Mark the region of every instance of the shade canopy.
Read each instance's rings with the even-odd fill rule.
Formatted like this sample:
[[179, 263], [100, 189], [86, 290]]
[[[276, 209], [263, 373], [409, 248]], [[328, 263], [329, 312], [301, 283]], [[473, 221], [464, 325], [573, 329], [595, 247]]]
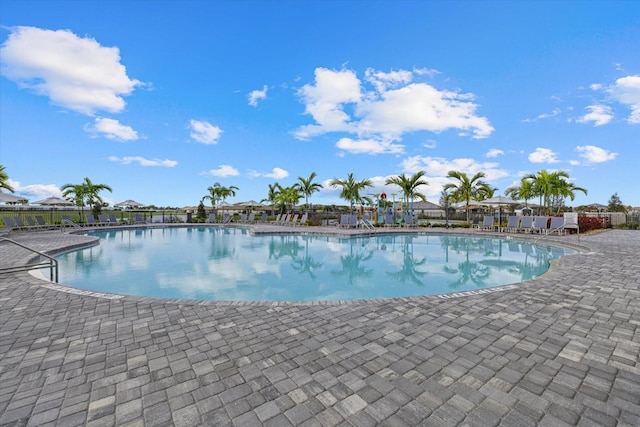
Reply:
[[140, 207], [145, 206], [144, 204], [140, 203], [130, 199], [129, 199], [122, 202], [118, 203], [113, 206], [118, 207]]
[[34, 204], [53, 206], [58, 205], [73, 205], [73, 203], [67, 200], [57, 197], [48, 197], [48, 198], [38, 201], [34, 202]]
[[496, 196], [491, 198], [480, 201], [478, 203], [482, 205], [501, 206], [511, 205], [521, 203], [517, 200], [516, 200], [503, 196]]
[[0, 192], [0, 203], [24, 203], [29, 201], [25, 198], [20, 196], [16, 196], [12, 194], [5, 193], [1, 191]]
[[237, 203], [236, 206], [249, 207], [263, 207], [266, 206], [261, 203], [254, 200], [249, 200], [249, 201]]

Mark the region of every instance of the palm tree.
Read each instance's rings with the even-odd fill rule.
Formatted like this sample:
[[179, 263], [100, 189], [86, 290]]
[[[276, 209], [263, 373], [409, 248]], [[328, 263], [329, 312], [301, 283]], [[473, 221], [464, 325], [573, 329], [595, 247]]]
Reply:
[[12, 193], [15, 192], [15, 191], [8, 181], [9, 179], [8, 175], [5, 170], [5, 167], [2, 165], [0, 165], [0, 189], [5, 189]]
[[309, 202], [309, 197], [314, 193], [319, 191], [323, 186], [318, 183], [314, 183], [313, 180], [316, 176], [316, 172], [312, 172], [308, 178], [298, 177], [298, 184], [300, 191], [305, 197], [305, 202], [307, 213], [310, 207]]
[[81, 208], [81, 215], [83, 215], [83, 207], [87, 205], [97, 214], [99, 214], [104, 203], [103, 199], [100, 197], [99, 192], [105, 190], [112, 192], [111, 187], [105, 184], [95, 184], [86, 176], [81, 184], [66, 184], [61, 187], [63, 197], [73, 202], [77, 206]]
[[62, 196], [66, 199], [74, 203], [78, 207], [82, 208], [85, 204], [85, 187], [81, 184], [66, 184], [61, 187], [62, 192]]
[[367, 179], [360, 181], [356, 180], [353, 173], [349, 173], [346, 179], [340, 179], [334, 178], [329, 182], [329, 186], [334, 187], [341, 187], [340, 197], [350, 203], [350, 214], [353, 214], [353, 207], [355, 203], [366, 201], [370, 204], [374, 204], [370, 198], [360, 195], [360, 191], [373, 185], [371, 180]]
[[204, 196], [202, 199], [203, 200], [207, 199], [211, 201], [212, 206], [215, 210], [215, 208], [218, 202], [221, 198], [220, 194], [220, 190], [222, 187], [220, 183], [216, 182], [213, 186], [209, 186], [206, 190], [210, 193], [209, 194]]
[[579, 187], [574, 184], [563, 179], [560, 179], [555, 186], [555, 193], [552, 197], [551, 205], [556, 207], [556, 213], [559, 213], [560, 209], [564, 204], [564, 199], [569, 198], [573, 201], [575, 198], [575, 192], [579, 191], [586, 195], [588, 192], [585, 188]]
[[276, 203], [278, 195], [281, 189], [282, 188], [278, 182], [277, 182], [273, 184], [268, 184], [268, 191], [267, 198], [261, 200], [260, 202], [268, 202], [272, 205], [272, 210], [274, 210], [273, 208]]
[[521, 178], [520, 185], [508, 187], [505, 191], [505, 195], [510, 197], [515, 200], [521, 199], [525, 201], [525, 208], [528, 208], [528, 200], [533, 198], [535, 195], [532, 182], [525, 178]]
[[568, 181], [569, 177], [568, 173], [563, 171], [557, 171], [549, 172], [545, 170], [541, 170], [534, 174], [527, 175], [523, 179], [531, 181], [533, 188], [533, 193], [540, 197], [540, 204], [547, 212], [551, 212], [551, 207], [555, 205], [559, 209], [565, 198], [569, 197], [572, 201], [575, 197], [575, 192], [580, 191], [587, 195], [587, 190], [576, 186]]
[[419, 171], [409, 178], [404, 174], [397, 176], [388, 178], [385, 182], [388, 186], [389, 184], [396, 185], [402, 189], [404, 201], [404, 213], [406, 214], [407, 210], [407, 206], [409, 206], [409, 202], [411, 202], [411, 212], [413, 215], [413, 200], [417, 198], [423, 201], [427, 200], [425, 196], [417, 191], [417, 188], [422, 185], [428, 185], [427, 181], [422, 179], [425, 173], [424, 171]]
[[495, 190], [492, 188], [485, 182], [480, 179], [485, 177], [484, 172], [477, 172], [470, 180], [466, 173], [457, 171], [449, 171], [447, 177], [457, 179], [459, 184], [451, 183], [446, 184], [443, 188], [444, 191], [453, 190], [450, 194], [451, 199], [457, 202], [465, 202], [466, 217], [467, 223], [469, 220], [469, 206], [471, 200], [483, 200], [491, 196]]
[[235, 186], [225, 187], [220, 184], [221, 183], [216, 182], [213, 186], [208, 187], [207, 190], [209, 194], [203, 197], [202, 200], [207, 199], [211, 201], [213, 209], [215, 208], [220, 200], [224, 201], [228, 197], [232, 197], [236, 195], [235, 190], [238, 190], [239, 188]]
[[276, 202], [281, 205], [281, 212], [287, 211], [287, 206], [292, 212], [298, 203], [301, 197], [301, 193], [298, 184], [294, 184], [293, 186], [287, 187], [277, 186], [279, 187], [275, 197]]
[[95, 184], [86, 176], [82, 184], [85, 189], [85, 196], [88, 204], [92, 210], [99, 213], [104, 203], [103, 199], [100, 197], [99, 192], [106, 190], [107, 191], [112, 192], [112, 188], [105, 184]]

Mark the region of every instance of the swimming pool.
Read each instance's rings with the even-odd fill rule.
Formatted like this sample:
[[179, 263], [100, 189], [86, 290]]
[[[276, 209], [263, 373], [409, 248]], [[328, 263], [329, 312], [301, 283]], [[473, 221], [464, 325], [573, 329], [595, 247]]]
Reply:
[[58, 255], [60, 282], [81, 289], [117, 294], [166, 298], [230, 301], [320, 301], [386, 298], [441, 294], [481, 289], [525, 281], [544, 273], [548, 268], [549, 260], [577, 252], [569, 248], [536, 244], [524, 240], [458, 235], [385, 234], [344, 238], [322, 235], [250, 235], [247, 229], [231, 227], [192, 227], [145, 228], [96, 231], [87, 234], [100, 237], [100, 245]]

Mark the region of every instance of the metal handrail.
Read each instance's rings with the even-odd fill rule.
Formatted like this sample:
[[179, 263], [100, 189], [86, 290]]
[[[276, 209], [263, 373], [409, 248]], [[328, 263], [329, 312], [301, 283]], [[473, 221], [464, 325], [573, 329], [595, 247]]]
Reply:
[[58, 260], [44, 253], [8, 238], [0, 238], [0, 241], [7, 241], [31, 252], [46, 258], [49, 261], [43, 261], [39, 263], [5, 268], [0, 268], [0, 274], [17, 272], [38, 269], [49, 268], [50, 272], [50, 280], [53, 282], [58, 283]]

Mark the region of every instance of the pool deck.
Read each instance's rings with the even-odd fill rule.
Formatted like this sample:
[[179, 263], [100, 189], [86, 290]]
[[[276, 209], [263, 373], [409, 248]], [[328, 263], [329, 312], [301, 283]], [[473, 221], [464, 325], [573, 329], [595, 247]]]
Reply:
[[[578, 238], [574, 235], [544, 238], [587, 248], [585, 252], [560, 259], [548, 274], [504, 290], [446, 298], [435, 296], [354, 302], [320, 303], [226, 303], [183, 301], [93, 294], [55, 286], [24, 272], [0, 275], [0, 425], [121, 426], [394, 426], [640, 426], [640, 231], [612, 230]], [[7, 237], [51, 254], [89, 241], [86, 236], [51, 231], [13, 232]], [[28, 262], [26, 252], [0, 241], [1, 267]], [[259, 230], [285, 232], [284, 227], [259, 226]], [[330, 232], [348, 234], [354, 232], [332, 228]], [[444, 230], [418, 229], [422, 232], [448, 232]]]

